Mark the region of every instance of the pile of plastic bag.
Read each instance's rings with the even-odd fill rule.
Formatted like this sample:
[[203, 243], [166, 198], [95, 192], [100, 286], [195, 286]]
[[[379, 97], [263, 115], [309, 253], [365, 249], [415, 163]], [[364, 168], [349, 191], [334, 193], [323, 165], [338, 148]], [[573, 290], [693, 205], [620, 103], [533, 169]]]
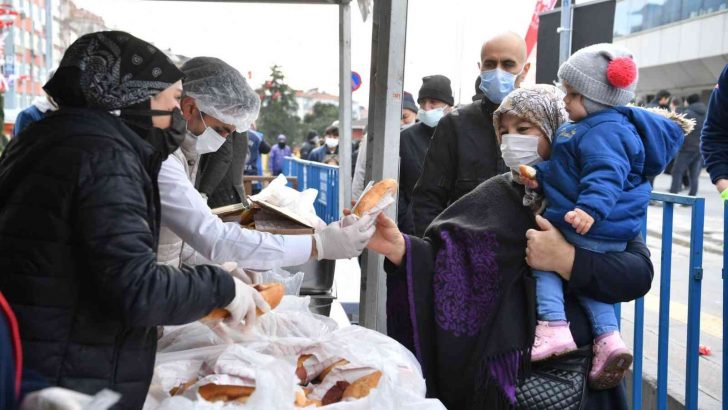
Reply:
[[[407, 349], [392, 339], [374, 331], [356, 325], [339, 329], [332, 319], [310, 313], [308, 309], [309, 297], [285, 296], [280, 305], [271, 312], [260, 317], [258, 323], [252, 331], [245, 333], [228, 328], [224, 337], [220, 337], [221, 329], [212, 329], [200, 323], [193, 323], [168, 331], [159, 341], [154, 375], [144, 410], [263, 409], [295, 409], [305, 407], [301, 400], [305, 395], [310, 399], [307, 408], [316, 408], [332, 387], [343, 382], [345, 387], [363, 376], [380, 375], [377, 385], [362, 398], [345, 398], [320, 408], [330, 409], [445, 409], [439, 401], [425, 398], [425, 384], [418, 361]], [[210, 384], [245, 386], [255, 389], [243, 403], [208, 402], [199, 395], [200, 387]], [[333, 363], [340, 364], [329, 371], [321, 380], [321, 371]]]

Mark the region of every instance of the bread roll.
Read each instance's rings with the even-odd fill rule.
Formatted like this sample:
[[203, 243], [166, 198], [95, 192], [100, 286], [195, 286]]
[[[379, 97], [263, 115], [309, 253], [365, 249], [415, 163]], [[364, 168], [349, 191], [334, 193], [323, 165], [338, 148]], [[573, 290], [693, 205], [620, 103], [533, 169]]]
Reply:
[[[285, 293], [285, 288], [283, 284], [277, 283], [271, 283], [267, 284], [259, 284], [253, 286], [263, 297], [270, 306], [271, 309], [273, 309], [279, 305]], [[256, 308], [256, 312], [258, 316], [262, 315], [264, 312]]]
[[343, 399], [350, 398], [359, 399], [368, 396], [371, 390], [377, 387], [382, 374], [381, 370], [358, 379], [349, 385], [344, 392], [342, 397]]
[[180, 395], [184, 393], [187, 389], [196, 383], [197, 383], [197, 379], [196, 378], [188, 381], [170, 389], [170, 392], [169, 392], [171, 396]]
[[396, 180], [392, 179], [384, 179], [373, 185], [363, 196], [359, 201], [356, 207], [352, 211], [352, 213], [360, 217], [365, 213], [376, 206], [383, 197], [388, 194], [396, 195], [398, 185]]
[[241, 399], [246, 399], [256, 391], [254, 387], [231, 385], [220, 385], [212, 383], [200, 386], [198, 394], [204, 399], [208, 401], [223, 401], [227, 402], [232, 401], [238, 401]]
[[[285, 292], [285, 288], [283, 284], [275, 283], [271, 283], [267, 284], [259, 284], [253, 286], [263, 297], [270, 306], [273, 309], [278, 306], [283, 297]], [[230, 312], [222, 308], [215, 308], [208, 315], [201, 319], [203, 321], [211, 321], [225, 319], [230, 316]], [[257, 316], [261, 316], [264, 312], [258, 309], [256, 309]]]
[[328, 390], [324, 396], [321, 401], [323, 406], [330, 404], [337, 403], [342, 400], [343, 394], [350, 385], [347, 381], [338, 381], [335, 385]]
[[335, 367], [342, 366], [349, 364], [349, 363], [350, 362], [345, 359], [341, 359], [334, 363], [330, 366], [326, 368], [321, 372], [317, 378], [317, 380], [322, 381]]
[[519, 165], [519, 172], [521, 176], [532, 180], [536, 179], [536, 175], [537, 173], [536, 169], [530, 166], [526, 165]]

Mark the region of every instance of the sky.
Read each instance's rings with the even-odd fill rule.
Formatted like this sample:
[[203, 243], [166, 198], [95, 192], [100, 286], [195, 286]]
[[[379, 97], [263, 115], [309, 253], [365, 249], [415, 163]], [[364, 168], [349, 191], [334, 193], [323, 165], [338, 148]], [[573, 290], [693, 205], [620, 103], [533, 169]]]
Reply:
[[[281, 65], [287, 81], [293, 88], [305, 90], [315, 88], [338, 95], [338, 7], [333, 5], [303, 5], [248, 3], [222, 3], [174, 1], [106, 0], [76, 0], [77, 5], [102, 16], [110, 28], [127, 31], [163, 49], [188, 56], [212, 56], [220, 58], [237, 68], [245, 75], [252, 74], [251, 84], [256, 88], [267, 78], [273, 64]], [[442, 73], [451, 79], [456, 102], [469, 102], [474, 92], [474, 84], [479, 72], [477, 65], [481, 43], [493, 35], [506, 31], [525, 35], [537, 0], [409, 0], [408, 8], [404, 90], [417, 95], [423, 76]], [[364, 23], [356, 1], [352, 1], [351, 13], [352, 27], [352, 69], [362, 76], [363, 86], [353, 93], [353, 99], [364, 106], [368, 105], [371, 50], [372, 17]]]

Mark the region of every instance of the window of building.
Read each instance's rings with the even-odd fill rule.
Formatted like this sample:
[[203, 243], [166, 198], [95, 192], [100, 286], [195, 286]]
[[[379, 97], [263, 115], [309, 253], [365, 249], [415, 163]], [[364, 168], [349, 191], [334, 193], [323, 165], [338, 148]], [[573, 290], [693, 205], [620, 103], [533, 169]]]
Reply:
[[618, 37], [666, 25], [679, 21], [721, 11], [728, 10], [728, 0], [619, 0], [616, 6], [614, 36]]

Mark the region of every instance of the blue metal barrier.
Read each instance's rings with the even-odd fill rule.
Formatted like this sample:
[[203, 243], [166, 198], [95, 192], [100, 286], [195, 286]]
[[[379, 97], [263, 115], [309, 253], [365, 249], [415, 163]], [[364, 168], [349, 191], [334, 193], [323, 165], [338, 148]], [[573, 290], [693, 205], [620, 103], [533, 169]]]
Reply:
[[289, 176], [296, 176], [298, 179], [298, 189], [301, 191], [308, 188], [317, 189], [318, 195], [314, 207], [318, 216], [327, 223], [340, 219], [339, 202], [339, 171], [338, 166], [333, 166], [311, 161], [303, 160], [292, 157], [286, 157], [284, 160], [284, 173]]
[[[685, 409], [698, 409], [698, 369], [700, 326], [700, 301], [701, 297], [703, 242], [705, 199], [700, 198], [653, 192], [650, 199], [663, 202], [661, 265], [658, 338], [657, 383], [657, 409], [667, 409], [667, 396], [669, 335], [670, 287], [672, 268], [672, 240], [674, 204], [692, 206], [689, 272], [690, 278], [689, 286], [685, 394]], [[642, 409], [642, 378], [643, 356], [644, 314], [644, 298], [635, 301], [633, 382], [632, 391], [632, 409]], [[724, 293], [728, 286], [725, 279], [728, 257], [724, 252]], [[725, 352], [723, 358], [724, 388], [727, 379], [726, 358]], [[728, 206], [725, 210], [726, 228], [728, 228]], [[643, 229], [643, 238], [647, 239], [646, 220]], [[723, 404], [727, 403], [725, 387], [723, 393]], [[727, 346], [724, 337], [724, 352]], [[724, 316], [727, 309], [724, 303]], [[727, 329], [724, 323], [724, 336]], [[622, 310], [616, 307], [617, 313]]]

